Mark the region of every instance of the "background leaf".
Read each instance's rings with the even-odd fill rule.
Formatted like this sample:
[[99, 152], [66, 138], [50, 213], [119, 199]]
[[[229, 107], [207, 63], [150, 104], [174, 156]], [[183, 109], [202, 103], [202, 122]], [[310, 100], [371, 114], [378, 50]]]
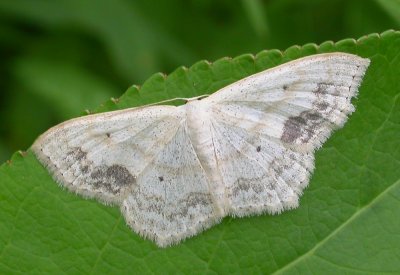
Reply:
[[377, 0], [377, 4], [378, 2], [382, 7], [397, 23], [397, 25], [400, 25], [400, 1], [398, 0]]
[[316, 155], [316, 170], [298, 209], [275, 216], [264, 215], [239, 219], [225, 218], [222, 223], [179, 245], [165, 249], [159, 249], [151, 242], [142, 239], [128, 228], [118, 208], [104, 206], [93, 200], [85, 200], [58, 187], [29, 150], [26, 154], [16, 153], [10, 162], [0, 166], [0, 210], [2, 218], [0, 225], [0, 273], [121, 273], [333, 273], [394, 273], [400, 270], [400, 240], [397, 235], [400, 230], [400, 172], [398, 168], [400, 160], [400, 147], [398, 140], [400, 129], [399, 77], [400, 69], [400, 32], [388, 31], [381, 35], [373, 34], [356, 40], [348, 39], [336, 43], [326, 42], [318, 46], [311, 44], [290, 47], [283, 53], [277, 50], [263, 51], [256, 56], [244, 55], [232, 59], [224, 58], [212, 63], [201, 61], [187, 69], [179, 68], [169, 75], [155, 74], [146, 81], [141, 88], [132, 87], [118, 100], [107, 102], [96, 111], [111, 110], [153, 102], [172, 97], [188, 97], [212, 92], [245, 76], [303, 56], [317, 53], [339, 51], [353, 53], [372, 60], [360, 90], [359, 98], [353, 101], [358, 108], [343, 129], [336, 132]]

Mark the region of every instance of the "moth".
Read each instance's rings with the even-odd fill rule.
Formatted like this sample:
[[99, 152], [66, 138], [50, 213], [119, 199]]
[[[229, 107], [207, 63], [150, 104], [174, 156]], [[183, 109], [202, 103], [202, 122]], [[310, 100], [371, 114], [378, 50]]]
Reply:
[[103, 203], [119, 206], [126, 221], [133, 231], [163, 247], [177, 243], [186, 238], [195, 235], [217, 223], [225, 216], [245, 216], [265, 213], [276, 214], [286, 210], [298, 207], [300, 197], [314, 169], [314, 151], [322, 145], [335, 129], [342, 127], [355, 109], [351, 102], [357, 92], [370, 60], [344, 53], [329, 53], [309, 56], [254, 74], [227, 86], [202, 100], [188, 99], [186, 104], [179, 106], [157, 105], [140, 107], [86, 116], [70, 120], [53, 127], [38, 138], [32, 146], [33, 152], [61, 186], [86, 198], [94, 198]]

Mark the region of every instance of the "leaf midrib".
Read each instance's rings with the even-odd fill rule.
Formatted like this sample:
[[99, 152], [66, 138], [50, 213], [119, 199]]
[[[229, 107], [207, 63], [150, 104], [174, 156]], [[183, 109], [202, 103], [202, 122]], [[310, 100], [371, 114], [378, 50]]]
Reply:
[[399, 179], [388, 187], [371, 201], [371, 202], [363, 207], [358, 209], [350, 218], [319, 242], [311, 249], [304, 254], [292, 261], [273, 273], [271, 274], [282, 274], [283, 272], [309, 256], [313, 255], [315, 251], [321, 247], [337, 234], [348, 226], [356, 219], [361, 215], [383, 200], [384, 196], [394, 189], [400, 185], [400, 179]]

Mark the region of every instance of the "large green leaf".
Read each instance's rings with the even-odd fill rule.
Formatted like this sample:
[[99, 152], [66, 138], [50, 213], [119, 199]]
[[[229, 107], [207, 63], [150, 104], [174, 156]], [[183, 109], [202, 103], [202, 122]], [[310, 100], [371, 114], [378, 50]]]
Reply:
[[380, 35], [374, 34], [356, 40], [348, 39], [335, 43], [327, 42], [317, 46], [313, 44], [292, 47], [283, 52], [275, 50], [261, 52], [257, 56], [243, 55], [233, 59], [225, 58], [212, 63], [201, 61], [188, 68], [179, 68], [168, 76], [156, 73], [139, 89], [133, 86], [117, 101], [109, 101], [96, 111], [104, 111], [140, 105], [174, 97], [189, 97], [213, 92], [229, 83], [256, 72], [310, 54], [337, 51], [347, 52], [370, 58], [371, 63], [360, 90], [359, 98], [353, 101], [357, 109], [344, 128], [335, 133], [316, 155], [316, 171], [298, 209], [275, 216], [265, 215], [239, 219], [227, 218], [220, 224], [178, 245], [161, 250], [151, 242], [141, 238], [126, 226], [118, 208], [105, 206], [93, 200], [86, 200], [59, 188], [29, 150], [26, 154], [16, 153], [11, 160], [0, 167], [0, 273], [38, 272], [65, 273], [227, 273], [235, 272], [246, 273], [333, 273], [398, 272], [400, 268], [400, 168], [400, 146], [398, 141], [400, 136], [400, 32], [389, 31]]

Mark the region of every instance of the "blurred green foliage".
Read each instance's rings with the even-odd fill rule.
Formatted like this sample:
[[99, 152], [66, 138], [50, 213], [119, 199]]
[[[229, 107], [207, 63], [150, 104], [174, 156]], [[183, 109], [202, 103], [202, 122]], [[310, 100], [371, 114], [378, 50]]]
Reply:
[[400, 0], [244, 0], [240, 1], [214, 0], [172, 0], [168, 1], [146, 0], [135, 1], [121, 0], [15, 0], [11, 1], [1, 0], [0, 5], [0, 118], [0, 163], [8, 159], [13, 151], [28, 148], [35, 138], [52, 125], [80, 114], [86, 109], [92, 109], [111, 97], [119, 97], [131, 84], [140, 84], [151, 75], [159, 71], [169, 73], [182, 64], [188, 66], [202, 59], [214, 60], [224, 56], [234, 56], [273, 48], [284, 49], [294, 44], [319, 43], [328, 40], [338, 40], [349, 37], [359, 37], [365, 34], [398, 28], [400, 24]]

